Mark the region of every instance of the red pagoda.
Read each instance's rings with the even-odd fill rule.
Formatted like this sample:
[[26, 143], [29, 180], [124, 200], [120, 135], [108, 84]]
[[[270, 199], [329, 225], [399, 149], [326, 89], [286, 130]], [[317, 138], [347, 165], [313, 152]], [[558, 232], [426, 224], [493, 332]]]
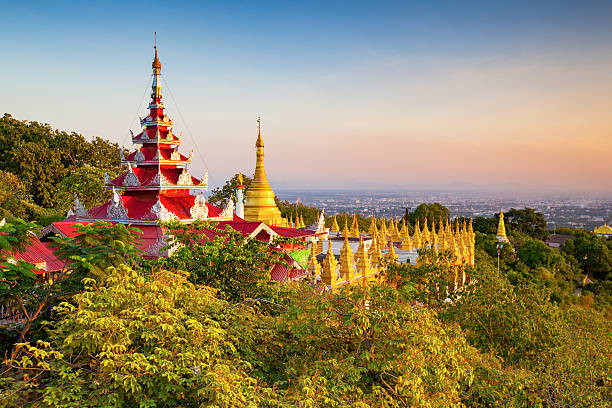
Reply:
[[[77, 198], [65, 221], [52, 223], [40, 233], [41, 238], [54, 234], [73, 237], [76, 233], [76, 224], [85, 224], [99, 220], [134, 225], [142, 231], [140, 248], [145, 252], [145, 257], [168, 256], [165, 228], [157, 222], [176, 220], [183, 223], [190, 223], [196, 220], [218, 221], [221, 227], [228, 225], [248, 237], [270, 242], [274, 236], [315, 239], [315, 232], [309, 230], [270, 226], [258, 221], [246, 221], [234, 213], [235, 203], [230, 199], [223, 210], [207, 202], [205, 192], [208, 188], [208, 169], [201, 179], [193, 177], [189, 170], [192, 163], [193, 150], [188, 157], [178, 151], [182, 136], [173, 133], [173, 120], [166, 115], [160, 79], [161, 66], [155, 46], [155, 56], [152, 66], [153, 72], [152, 93], [147, 115], [140, 120], [142, 131], [136, 135], [132, 134], [132, 142], [137, 148], [125, 157], [121, 151], [121, 163], [128, 166], [127, 172], [116, 178], [105, 177], [105, 187], [114, 192], [110, 201], [89, 210]], [[202, 234], [211, 239], [218, 232], [206, 230]], [[284, 274], [273, 271], [272, 276], [276, 279]], [[290, 278], [291, 269], [283, 279]]]

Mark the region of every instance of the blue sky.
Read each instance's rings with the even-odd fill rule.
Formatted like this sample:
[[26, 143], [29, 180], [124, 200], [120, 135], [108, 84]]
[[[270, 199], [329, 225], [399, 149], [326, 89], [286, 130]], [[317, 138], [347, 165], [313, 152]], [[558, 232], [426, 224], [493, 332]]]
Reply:
[[35, 2], [3, 5], [3, 15], [9, 17], [0, 28], [3, 52], [0, 110], [21, 119], [38, 120], [62, 128], [127, 144], [128, 129], [137, 130], [136, 114], [144, 115], [144, 104], [138, 105], [150, 83], [153, 31], [157, 31], [168, 112], [175, 120], [175, 130], [184, 133], [184, 150], [197, 149], [195, 174], [209, 167], [212, 183], [221, 183], [236, 171], [253, 172], [256, 118], [261, 113], [269, 180], [278, 188], [428, 187], [466, 185], [540, 189], [612, 191], [609, 166], [601, 158], [612, 154], [612, 2], [303, 2], [108, 2], [101, 3], [65, 2]]

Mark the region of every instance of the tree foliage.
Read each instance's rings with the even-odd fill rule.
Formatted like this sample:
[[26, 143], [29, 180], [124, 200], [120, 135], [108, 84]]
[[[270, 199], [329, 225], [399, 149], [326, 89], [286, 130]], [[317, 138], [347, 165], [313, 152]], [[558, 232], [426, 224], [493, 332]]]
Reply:
[[429, 228], [437, 224], [441, 220], [446, 220], [450, 218], [450, 214], [449, 209], [439, 203], [423, 203], [416, 207], [414, 211], [407, 214], [407, 220], [410, 224], [414, 225], [418, 219], [420, 227], [423, 227], [426, 219], [427, 220]]
[[[153, 268], [162, 268], [189, 272], [189, 278], [192, 282], [212, 286], [219, 290], [224, 299], [236, 301], [255, 296], [267, 286], [272, 284], [270, 280], [270, 271], [273, 265], [282, 262], [280, 252], [272, 250], [267, 242], [263, 242], [256, 239], [247, 239], [240, 233], [228, 226], [224, 228], [208, 222], [199, 221], [187, 226], [178, 222], [170, 223], [166, 225], [172, 238], [168, 243], [169, 248], [174, 248], [171, 255], [166, 258], [161, 258], [149, 265]], [[209, 238], [201, 232], [207, 230], [217, 233]]]
[[56, 206], [56, 196], [60, 189], [60, 182], [76, 170], [89, 166], [110, 171], [116, 173], [120, 171], [119, 145], [111, 143], [101, 138], [95, 138], [90, 142], [81, 135], [73, 132], [69, 133], [52, 129], [50, 125], [14, 119], [11, 115], [5, 114], [0, 120], [0, 170], [10, 172], [18, 177], [35, 204], [48, 208]]
[[536, 239], [543, 240], [548, 237], [548, 233], [546, 229], [547, 225], [546, 221], [542, 213], [538, 212], [531, 208], [527, 207], [523, 209], [516, 209], [512, 208], [505, 213], [505, 223], [510, 229], [530, 236]]
[[[218, 187], [212, 190], [210, 196], [209, 194], [208, 201], [212, 204], [222, 208], [231, 197], [236, 202], [235, 189], [238, 184], [238, 179], [239, 175], [237, 172], [231, 179], [226, 181], [222, 187]], [[245, 196], [253, 180], [254, 179], [243, 174], [243, 182], [245, 187], [243, 192]]]

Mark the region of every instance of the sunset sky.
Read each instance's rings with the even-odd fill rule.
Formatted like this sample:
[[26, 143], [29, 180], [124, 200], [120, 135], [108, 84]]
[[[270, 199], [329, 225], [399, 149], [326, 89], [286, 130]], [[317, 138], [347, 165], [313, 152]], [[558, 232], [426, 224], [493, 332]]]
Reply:
[[128, 129], [139, 130], [136, 114], [144, 116], [146, 104], [142, 96], [150, 91], [153, 32], [157, 31], [167, 112], [175, 121], [175, 133], [183, 132], [182, 152], [197, 149], [193, 174], [199, 176], [209, 166], [211, 184], [220, 184], [236, 172], [253, 173], [255, 163], [256, 117], [262, 115], [262, 133], [266, 146], [266, 168], [272, 187], [301, 189], [354, 188], [400, 189], [427, 188], [490, 188], [612, 192], [612, 2], [579, 1], [435, 2], [250, 2], [132, 2], [129, 6], [117, 1], [93, 3], [45, 2], [3, 4], [0, 110], [18, 118], [46, 122], [59, 129], [76, 131], [88, 137], [98, 136], [130, 146]]

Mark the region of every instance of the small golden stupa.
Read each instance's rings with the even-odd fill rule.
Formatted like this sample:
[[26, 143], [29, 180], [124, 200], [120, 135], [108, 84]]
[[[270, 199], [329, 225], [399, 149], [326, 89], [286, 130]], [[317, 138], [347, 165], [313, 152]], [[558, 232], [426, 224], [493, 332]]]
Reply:
[[[275, 195], [268, 182], [265, 171], [264, 164], [264, 143], [261, 134], [261, 120], [258, 116], [258, 136], [256, 144], [257, 151], [256, 156], [257, 158], [254, 178], [246, 194], [245, 207], [245, 219], [248, 221], [260, 221], [272, 225], [282, 225], [282, 219], [280, 211], [275, 202]], [[298, 221], [296, 218], [296, 225]]]

